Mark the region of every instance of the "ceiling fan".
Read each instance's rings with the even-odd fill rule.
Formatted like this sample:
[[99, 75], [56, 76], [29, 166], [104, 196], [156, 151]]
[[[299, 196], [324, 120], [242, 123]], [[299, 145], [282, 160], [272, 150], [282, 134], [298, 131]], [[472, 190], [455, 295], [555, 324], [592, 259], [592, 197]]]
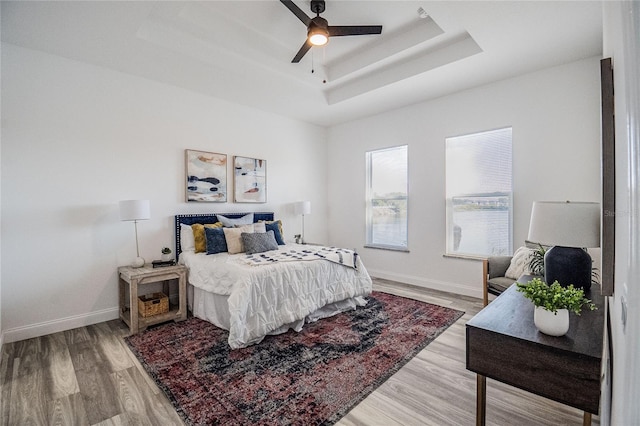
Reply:
[[325, 11], [325, 0], [311, 0], [311, 11], [317, 15], [313, 18], [308, 17], [292, 0], [280, 0], [287, 8], [307, 26], [307, 39], [293, 59], [291, 63], [298, 63], [309, 50], [313, 46], [322, 46], [328, 42], [329, 37], [357, 35], [377, 34], [381, 34], [382, 30], [382, 25], [362, 26], [329, 26], [328, 21], [319, 15]]

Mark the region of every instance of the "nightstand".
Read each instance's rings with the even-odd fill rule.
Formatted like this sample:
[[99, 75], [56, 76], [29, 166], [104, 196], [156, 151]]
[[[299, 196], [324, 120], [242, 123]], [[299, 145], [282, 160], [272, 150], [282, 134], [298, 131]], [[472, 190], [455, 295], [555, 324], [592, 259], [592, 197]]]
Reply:
[[[167, 321], [181, 321], [187, 319], [186, 292], [186, 278], [187, 268], [182, 265], [154, 268], [150, 265], [146, 265], [140, 268], [135, 268], [128, 266], [118, 267], [119, 281], [119, 306], [120, 318], [129, 326], [131, 334], [135, 334], [151, 325]], [[164, 313], [144, 318], [138, 314], [138, 291], [140, 287], [150, 283], [165, 282], [169, 280], [178, 280], [178, 304], [169, 304], [169, 311]], [[169, 296], [168, 283], [165, 283], [166, 295]], [[129, 290], [128, 307], [127, 304], [127, 285]]]

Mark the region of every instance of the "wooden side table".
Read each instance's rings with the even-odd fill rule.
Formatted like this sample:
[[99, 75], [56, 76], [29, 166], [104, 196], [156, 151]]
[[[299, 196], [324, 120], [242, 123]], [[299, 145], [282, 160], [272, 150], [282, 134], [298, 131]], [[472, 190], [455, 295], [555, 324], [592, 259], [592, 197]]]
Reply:
[[[594, 311], [584, 310], [580, 316], [570, 314], [570, 328], [565, 336], [553, 337], [545, 335], [537, 330], [533, 321], [534, 305], [520, 293], [514, 284], [466, 323], [466, 367], [477, 374], [477, 402], [476, 425], [485, 425], [486, 403], [486, 377], [490, 378], [576, 408], [584, 411], [583, 425], [591, 424], [591, 414], [599, 413], [604, 324], [604, 299], [600, 292], [600, 286], [594, 284], [586, 295], [598, 308]], [[533, 276], [523, 276], [517, 282], [528, 282]]]
[[[186, 290], [186, 278], [187, 268], [182, 265], [154, 268], [150, 265], [146, 265], [140, 268], [135, 268], [128, 266], [118, 267], [119, 279], [119, 304], [120, 318], [129, 326], [131, 334], [135, 334], [151, 325], [171, 320], [180, 321], [187, 319]], [[178, 280], [178, 304], [170, 305], [168, 312], [144, 318], [138, 315], [138, 287], [153, 283], [162, 282], [169, 280]], [[129, 289], [129, 307], [126, 306], [127, 299], [126, 295], [127, 285]]]

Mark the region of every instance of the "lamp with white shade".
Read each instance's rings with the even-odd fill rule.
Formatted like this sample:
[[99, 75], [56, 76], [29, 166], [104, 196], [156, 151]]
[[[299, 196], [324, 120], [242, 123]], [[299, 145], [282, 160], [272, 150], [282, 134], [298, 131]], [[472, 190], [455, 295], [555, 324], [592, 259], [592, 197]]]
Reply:
[[119, 202], [120, 218], [121, 221], [133, 221], [134, 223], [136, 243], [136, 257], [131, 266], [135, 268], [144, 266], [145, 260], [140, 256], [139, 251], [137, 228], [137, 220], [146, 220], [150, 219], [150, 204], [149, 200], [124, 200]]
[[303, 244], [305, 243], [304, 232], [304, 215], [306, 214], [310, 214], [311, 212], [311, 202], [309, 201], [301, 201], [294, 204], [294, 213], [297, 214], [301, 214], [302, 216], [302, 236], [301, 243]]
[[550, 284], [557, 280], [561, 285], [566, 286], [572, 284], [577, 288], [590, 289], [591, 281], [592, 259], [585, 249], [600, 247], [600, 208], [599, 203], [591, 202], [560, 202], [538, 201], [533, 203], [529, 229], [528, 240], [547, 246], [553, 246], [546, 253], [544, 258], [545, 272], [545, 281]]

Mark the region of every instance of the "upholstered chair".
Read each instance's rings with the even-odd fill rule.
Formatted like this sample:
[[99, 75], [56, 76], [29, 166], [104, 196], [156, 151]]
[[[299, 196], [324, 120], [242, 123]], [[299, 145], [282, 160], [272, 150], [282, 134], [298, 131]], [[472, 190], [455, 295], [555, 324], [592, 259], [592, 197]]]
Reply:
[[491, 256], [483, 260], [483, 302], [485, 307], [488, 303], [488, 295], [491, 294], [498, 296], [522, 276], [525, 275], [540, 276], [543, 272], [544, 266], [542, 259], [547, 248], [535, 243], [525, 241], [525, 246], [519, 247], [512, 256]]
[[505, 274], [511, 264], [512, 256], [493, 256], [483, 260], [483, 306], [487, 306], [489, 299], [489, 294], [499, 295], [515, 282], [518, 279], [509, 278], [505, 276]]

